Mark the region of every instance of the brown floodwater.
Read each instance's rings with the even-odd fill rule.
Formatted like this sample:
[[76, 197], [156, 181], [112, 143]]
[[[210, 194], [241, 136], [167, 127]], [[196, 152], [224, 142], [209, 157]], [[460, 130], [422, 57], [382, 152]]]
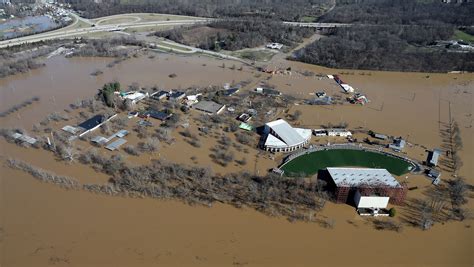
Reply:
[[[1, 111], [6, 110], [10, 107], [36, 96], [41, 97], [39, 102], [25, 108], [20, 111], [5, 118], [0, 118], [1, 125], [23, 127], [27, 129], [44, 118], [50, 113], [68, 108], [68, 105], [82, 99], [89, 98], [105, 83], [116, 80], [126, 87], [137, 81], [141, 86], [158, 86], [168, 90], [198, 86], [203, 87], [213, 85], [221, 85], [233, 81], [238, 82], [252, 77], [246, 67], [241, 71], [229, 69], [233, 64], [240, 68], [240, 63], [206, 57], [190, 56], [180, 56], [157, 53], [153, 59], [144, 56], [137, 58], [133, 58], [109, 68], [105, 66], [113, 59], [105, 58], [74, 58], [54, 57], [47, 60], [45, 67], [23, 74], [8, 77], [0, 80], [0, 89]], [[89, 75], [97, 69], [103, 70], [104, 74], [97, 76]], [[178, 76], [174, 78], [167, 77], [173, 73]], [[226, 64], [226, 68], [221, 68], [222, 64]]]
[[[250, 209], [238, 209], [225, 205], [217, 204], [212, 207], [191, 206], [178, 202], [103, 196], [81, 191], [67, 191], [53, 185], [41, 183], [24, 173], [8, 168], [3, 164], [8, 157], [18, 158], [55, 173], [73, 177], [84, 183], [105, 183], [108, 177], [85, 166], [60, 162], [52, 155], [41, 150], [22, 148], [0, 140], [0, 266], [285, 266], [472, 266], [474, 262], [472, 221], [437, 224], [429, 232], [406, 226], [402, 233], [375, 230], [368, 219], [359, 217], [351, 206], [328, 203], [323, 211], [317, 215], [318, 220], [335, 220], [335, 229], [327, 229], [315, 223], [290, 223], [286, 219], [268, 217]], [[344, 105], [331, 107], [297, 106], [291, 108], [290, 113], [297, 109], [302, 110], [300, 125], [314, 128], [324, 123], [347, 121], [350, 128], [363, 127], [387, 134], [408, 137], [409, 143], [425, 145], [429, 148], [441, 147], [440, 122], [448, 122], [450, 109], [453, 118], [460, 124], [464, 145], [461, 154], [464, 164], [459, 173], [473, 183], [473, 142], [472, 138], [473, 74], [435, 74], [359, 71], [350, 71], [354, 75], [341, 74], [343, 80], [367, 94], [371, 102], [365, 106]], [[0, 95], [2, 111], [34, 96], [40, 96], [40, 101], [0, 120], [1, 127], [20, 127], [29, 129], [50, 113], [63, 110], [78, 99], [88, 98], [106, 82], [116, 79], [125, 85], [137, 82], [143, 86], [157, 85], [170, 89], [195, 85], [206, 86], [250, 79], [254, 82], [270, 76], [265, 75], [257, 79], [249, 68], [239, 71], [229, 69], [233, 62], [201, 57], [189, 57], [159, 54], [154, 60], [144, 57], [134, 58], [110, 68], [105, 67], [112, 59], [94, 58], [50, 58], [44, 68], [0, 80]], [[247, 154], [237, 154], [236, 158], [247, 157], [247, 166], [218, 167], [210, 161], [208, 149], [217, 143], [209, 137], [200, 137], [202, 148], [195, 148], [185, 142], [179, 134], [173, 133], [177, 143], [173, 146], [163, 145], [159, 155], [153, 156], [184, 164], [196, 164], [212, 167], [215, 172], [254, 170], [257, 151], [251, 148]], [[324, 89], [332, 96], [341, 90], [330, 80], [301, 76], [294, 71], [292, 76], [272, 76], [268, 82], [277, 86], [283, 92], [304, 98], [311, 98], [310, 93]], [[281, 66], [291, 66], [293, 70], [307, 70], [329, 74], [348, 71], [329, 69], [293, 62], [283, 61]], [[422, 189], [432, 186], [424, 176], [409, 176], [408, 186], [419, 186], [419, 190], [409, 192], [409, 197], [422, 197]], [[421, 147], [416, 146], [407, 148], [409, 156], [422, 160], [426, 153]], [[279, 162], [264, 158], [259, 161], [258, 170], [276, 166]], [[127, 157], [134, 164], [147, 163], [151, 157]], [[96, 77], [90, 75], [96, 68], [105, 71], [103, 75]], [[133, 145], [139, 141], [133, 133], [128, 139]], [[191, 125], [190, 131], [197, 134], [196, 125]], [[172, 72], [178, 75], [173, 79], [168, 77]], [[190, 160], [191, 155], [196, 157], [196, 163]], [[228, 68], [221, 68], [223, 61]], [[472, 210], [472, 200], [468, 205]]]

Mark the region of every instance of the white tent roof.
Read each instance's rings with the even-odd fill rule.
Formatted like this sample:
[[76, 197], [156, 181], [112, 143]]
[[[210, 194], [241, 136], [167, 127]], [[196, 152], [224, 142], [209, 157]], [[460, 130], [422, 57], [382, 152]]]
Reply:
[[266, 124], [267, 126], [271, 128], [286, 145], [287, 146], [294, 146], [303, 143], [306, 139], [300, 133], [303, 131], [298, 131], [294, 128], [289, 125], [285, 120], [279, 119], [280, 120], [273, 121]]
[[295, 128], [294, 129], [295, 131], [299, 133], [300, 137], [301, 135], [303, 139], [306, 140], [310, 138], [312, 134], [312, 130], [311, 129]]
[[278, 148], [283, 148], [287, 147], [287, 144], [279, 139], [273, 135], [272, 134], [268, 134], [267, 138], [265, 142], [265, 146], [273, 147]]
[[400, 185], [398, 181], [385, 169], [358, 168], [327, 168], [328, 171], [336, 186], [345, 185], [357, 187], [356, 186], [367, 184], [368, 185], [386, 185], [392, 187], [399, 187]]

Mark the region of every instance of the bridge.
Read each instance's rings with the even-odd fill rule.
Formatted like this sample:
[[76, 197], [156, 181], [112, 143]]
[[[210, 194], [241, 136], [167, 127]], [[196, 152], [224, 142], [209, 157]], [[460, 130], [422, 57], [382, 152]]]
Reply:
[[331, 28], [346, 27], [351, 26], [351, 24], [335, 23], [312, 23], [294, 22], [283, 22], [284, 24], [292, 26], [302, 27], [321, 28]]

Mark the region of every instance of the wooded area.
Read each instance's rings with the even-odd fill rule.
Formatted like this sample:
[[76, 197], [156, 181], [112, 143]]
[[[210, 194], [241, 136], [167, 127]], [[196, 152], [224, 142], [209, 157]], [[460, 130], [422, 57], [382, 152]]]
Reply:
[[324, 11], [321, 5], [326, 4], [326, 8], [331, 0], [294, 0], [290, 1], [280, 0], [201, 0], [197, 1], [193, 0], [142, 0], [134, 1], [112, 0], [104, 0], [97, 3], [92, 0], [66, 0], [65, 2], [71, 3], [74, 8], [81, 11], [83, 15], [89, 18], [93, 18], [123, 13], [143, 12], [175, 14], [184, 15], [208, 17], [240, 17], [244, 16], [259, 17], [285, 20], [298, 21], [305, 16], [320, 16]]
[[349, 28], [339, 28], [331, 35], [313, 43], [295, 53], [293, 59], [308, 63], [322, 65], [334, 68], [366, 69], [379, 70], [410, 71], [444, 72], [455, 70], [474, 71], [474, 53], [463, 51], [454, 51], [437, 47], [425, 46], [437, 40], [449, 39], [453, 32], [453, 28], [448, 26], [412, 26], [390, 25], [388, 26], [357, 26]]
[[338, 0], [336, 8], [321, 17], [320, 22], [360, 23], [371, 24], [403, 24], [430, 25], [442, 23], [447, 23], [455, 25], [474, 25], [474, 2], [459, 4], [450, 4], [444, 3], [440, 0], [423, 1], [405, 0]]
[[[271, 42], [277, 42], [291, 47], [302, 41], [302, 39], [311, 36], [314, 32], [312, 28], [293, 27], [285, 25], [280, 22], [267, 19], [261, 19], [255, 18], [251, 20], [233, 19], [218, 21], [208, 24], [209, 27], [220, 30], [213, 33], [200, 35], [193, 38], [199, 40], [196, 46], [202, 49], [211, 50], [218, 50], [222, 49], [235, 51], [240, 49], [256, 47]], [[179, 28], [166, 31], [160, 31], [155, 33], [156, 36], [163, 37], [181, 43], [189, 45], [194, 45], [187, 42], [183, 35], [191, 28]], [[194, 28], [203, 26], [195, 26]]]

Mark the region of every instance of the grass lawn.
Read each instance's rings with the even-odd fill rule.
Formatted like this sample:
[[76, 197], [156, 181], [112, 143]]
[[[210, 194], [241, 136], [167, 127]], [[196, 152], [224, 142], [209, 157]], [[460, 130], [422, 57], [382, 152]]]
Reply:
[[183, 47], [176, 45], [171, 44], [162, 42], [158, 42], [157, 44], [162, 46], [166, 46], [165, 47], [170, 49], [177, 50], [177, 52], [182, 51], [191, 51], [191, 49], [184, 47]]
[[316, 19], [316, 17], [312, 16], [304, 16], [300, 18], [300, 20], [301, 22], [310, 23], [314, 22]]
[[271, 59], [275, 54], [275, 52], [270, 51], [262, 49], [256, 50], [247, 49], [245, 50], [235, 51], [231, 53], [231, 55], [245, 59], [258, 61], [265, 62], [271, 60]]
[[336, 149], [332, 150], [319, 151], [298, 157], [289, 162], [282, 167], [286, 176], [293, 176], [302, 173], [306, 176], [310, 176], [316, 174], [320, 170], [329, 167], [356, 167], [379, 168], [387, 169], [392, 174], [399, 176], [409, 172], [410, 164], [402, 160], [377, 153], [357, 150], [343, 149]]
[[453, 36], [453, 39], [466, 41], [467, 42], [474, 42], [474, 36], [459, 30], [455, 30], [455, 32]]

